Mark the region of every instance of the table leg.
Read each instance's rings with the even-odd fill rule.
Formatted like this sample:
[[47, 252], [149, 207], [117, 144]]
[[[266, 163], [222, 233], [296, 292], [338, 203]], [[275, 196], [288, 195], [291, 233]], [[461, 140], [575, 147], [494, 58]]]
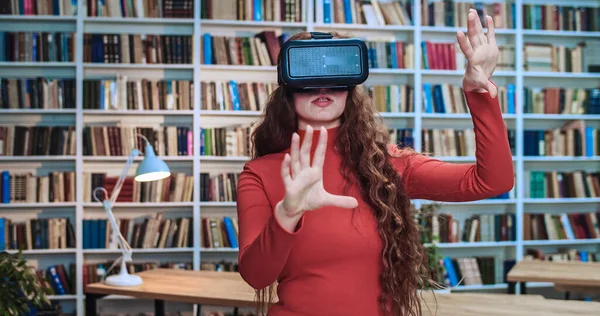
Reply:
[[238, 307], [234, 307], [233, 315], [236, 316], [238, 316]]
[[154, 301], [155, 309], [155, 316], [164, 316], [165, 314], [165, 301], [163, 300], [158, 300], [158, 299]]
[[568, 291], [566, 291], [565, 294], [565, 300], [569, 300], [570, 296], [570, 292]]
[[86, 293], [85, 306], [85, 315], [88, 316], [95, 316], [97, 313], [97, 300], [107, 295], [102, 294], [98, 294], [88, 293], [87, 295]]
[[197, 304], [197, 311], [196, 316], [201, 316], [201, 309], [202, 305], [201, 304]]
[[507, 293], [508, 294], [516, 294], [516, 284], [519, 283], [520, 283], [520, 294], [527, 294], [526, 286], [526, 282], [508, 282]]

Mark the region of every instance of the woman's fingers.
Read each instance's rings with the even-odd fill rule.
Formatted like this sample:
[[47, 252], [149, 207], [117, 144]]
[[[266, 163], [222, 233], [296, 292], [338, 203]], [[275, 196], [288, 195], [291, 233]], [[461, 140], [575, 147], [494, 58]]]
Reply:
[[313, 167], [317, 167], [321, 169], [323, 168], [324, 160], [327, 141], [327, 132], [325, 128], [323, 127], [322, 126], [320, 130], [319, 141], [315, 151], [312, 165]]
[[479, 39], [480, 43], [483, 44], [487, 43], [487, 40], [485, 36], [479, 15], [478, 15], [476, 10], [472, 9], [473, 12], [476, 18], [475, 17], [476, 30], [476, 34]]
[[288, 187], [291, 185], [292, 179], [290, 175], [290, 159], [291, 161], [290, 155], [286, 153], [286, 154], [281, 165], [281, 175], [285, 186]]
[[313, 130], [311, 126], [308, 126], [306, 130], [305, 137], [302, 143], [300, 150], [300, 163], [301, 169], [309, 168], [310, 166], [310, 151], [312, 146]]
[[467, 35], [471, 44], [471, 45], [474, 50], [478, 48], [478, 47], [482, 45], [481, 40], [477, 33], [478, 33], [477, 22], [478, 24], [478, 19], [477, 14], [473, 11], [475, 10], [471, 9], [468, 15], [468, 24]]
[[491, 16], [487, 15], [486, 18], [486, 25], [488, 29], [487, 38], [487, 42], [491, 45], [496, 45], [495, 33], [495, 29], [494, 22]]
[[299, 136], [297, 133], [293, 133], [290, 153], [291, 151], [291, 160], [292, 178], [296, 178], [301, 169], [300, 161]]
[[468, 39], [465, 34], [461, 31], [458, 31], [457, 35], [457, 39], [460, 47], [467, 60], [469, 60], [473, 54], [473, 49], [470, 44]]
[[333, 206], [350, 209], [350, 208], [354, 208], [358, 206], [358, 202], [357, 201], [354, 197], [339, 195], [335, 195], [327, 193], [327, 204]]

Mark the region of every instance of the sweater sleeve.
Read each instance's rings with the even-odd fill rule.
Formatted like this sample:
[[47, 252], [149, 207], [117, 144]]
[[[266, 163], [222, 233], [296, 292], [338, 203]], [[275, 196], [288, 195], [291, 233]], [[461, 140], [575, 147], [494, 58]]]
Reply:
[[304, 221], [304, 217], [301, 218], [294, 232], [289, 232], [281, 226], [274, 214], [274, 209], [267, 198], [263, 184], [258, 173], [246, 164], [238, 180], [237, 197], [237, 205], [239, 237], [238, 269], [243, 279], [251, 286], [256, 289], [262, 289], [275, 282], [286, 264], [288, 256], [296, 235], [301, 231]]
[[476, 163], [466, 164], [458, 164], [445, 162], [419, 154], [409, 155], [401, 159], [394, 159], [395, 168], [402, 173], [403, 183], [411, 199], [424, 199], [447, 202], [472, 201], [493, 197], [510, 191], [514, 184], [514, 174], [513, 165], [506, 127], [502, 117], [497, 97], [492, 99], [488, 93], [472, 92], [465, 92], [466, 101], [471, 113], [475, 137], [475, 148]]

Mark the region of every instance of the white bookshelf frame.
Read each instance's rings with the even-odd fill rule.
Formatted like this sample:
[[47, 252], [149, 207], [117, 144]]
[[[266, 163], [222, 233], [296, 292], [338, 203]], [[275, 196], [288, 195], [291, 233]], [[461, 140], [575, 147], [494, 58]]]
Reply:
[[[376, 26], [314, 23], [313, 9], [317, 0], [303, 0], [303, 17], [305, 22], [297, 23], [215, 20], [200, 19], [200, 0], [195, 0], [194, 19], [95, 18], [86, 16], [85, 0], [79, 0], [77, 16], [0, 16], [0, 31], [23, 31], [49, 26], [75, 30], [76, 53], [74, 62], [16, 63], [0, 62], [1, 77], [21, 77], [51, 75], [76, 78], [76, 109], [52, 110], [0, 110], [0, 116], [39, 116], [56, 115], [74, 117], [77, 135], [81, 135], [86, 118], [113, 115], [120, 118], [137, 116], [148, 117], [178, 116], [191, 118], [194, 134], [193, 157], [168, 157], [168, 163], [189, 164], [194, 176], [194, 188], [200, 188], [200, 172], [227, 169], [240, 170], [249, 157], [200, 157], [199, 129], [207, 124], [224, 124], [225, 119], [242, 124], [258, 119], [261, 112], [212, 111], [200, 110], [200, 80], [209, 80], [212, 73], [224, 73], [237, 80], [243, 80], [247, 74], [275, 74], [275, 66], [233, 66], [200, 64], [201, 34], [217, 29], [237, 29], [258, 32], [264, 27], [311, 31], [318, 30], [337, 30], [378, 34], [408, 34], [412, 43], [420, 43], [424, 37], [439, 36], [447, 38], [454, 35], [459, 28], [421, 26], [420, 13], [421, 1], [414, 0], [413, 26]], [[527, 79], [546, 80], [557, 77], [557, 73], [523, 72], [523, 45], [529, 37], [545, 37], [549, 41], [554, 38], [600, 39], [600, 32], [587, 32], [526, 30], [522, 29], [523, 3], [548, 3], [540, 0], [516, 0], [516, 29], [497, 29], [497, 36], [505, 37], [515, 44], [516, 66], [515, 71], [495, 71], [494, 78], [502, 77], [514, 80], [517, 94], [517, 114], [504, 114], [505, 121], [514, 123], [516, 130], [516, 152], [513, 158], [516, 175], [516, 186], [513, 198], [506, 200], [490, 200], [465, 203], [444, 203], [444, 205], [474, 208], [496, 206], [513, 207], [517, 218], [516, 241], [497, 243], [493, 242], [442, 244], [440, 248], [445, 251], [466, 250], [475, 254], [481, 249], [492, 248], [513, 249], [517, 260], [521, 260], [526, 247], [537, 246], [600, 244], [600, 240], [523, 241], [523, 215], [530, 207], [539, 206], [578, 207], [582, 205], [594, 206], [600, 204], [600, 198], [584, 199], [526, 199], [524, 172], [529, 165], [584, 163], [587, 168], [600, 168], [600, 157], [523, 157], [523, 129], [530, 123], [544, 124], [562, 120], [583, 119], [600, 127], [600, 115], [555, 115], [523, 114], [523, 88]], [[103, 75], [124, 71], [138, 71], [158, 76], [163, 68], [180, 74], [190, 72], [194, 83], [194, 109], [187, 111], [132, 111], [82, 110], [83, 79], [96, 75]], [[192, 34], [194, 41], [192, 65], [128, 65], [83, 63], [83, 34], [89, 31], [108, 32], [123, 29], [131, 32], [164, 33], [166, 29], [172, 34]], [[371, 71], [371, 79], [380, 76], [407, 77], [414, 89], [415, 113], [381, 113], [385, 121], [400, 124], [407, 122], [414, 128], [414, 145], [418, 150], [421, 146], [420, 131], [425, 121], [439, 119], [470, 123], [470, 115], [425, 114], [422, 110], [422, 83], [431, 75], [452, 81], [461, 78], [463, 71], [421, 70], [421, 45], [414, 45], [414, 69], [375, 69]], [[82, 249], [82, 223], [86, 210], [100, 208], [96, 204], [83, 202], [82, 186], [76, 186], [76, 203], [51, 203], [27, 205], [12, 204], [0, 204], [0, 216], [11, 216], [14, 211], [26, 212], [30, 209], [71, 208], [75, 215], [75, 228], [77, 243], [76, 249], [36, 250], [25, 251], [25, 255], [75, 254], [77, 286], [75, 295], [53, 296], [55, 300], [74, 300], [78, 315], [84, 315], [84, 297], [82, 279], [82, 268], [86, 255], [114, 254], [114, 250]], [[134, 261], [137, 253], [151, 254], [159, 258], [180, 252], [191, 254], [194, 269], [199, 269], [203, 254], [220, 255], [237, 258], [237, 249], [205, 249], [199, 246], [200, 217], [205, 215], [203, 209], [208, 209], [207, 214], [235, 214], [235, 202], [201, 202], [199, 190], [194, 190], [192, 203], [120, 203], [117, 208], [149, 208], [146, 212], [150, 213], [166, 208], [189, 209], [193, 218], [194, 246], [189, 248], [134, 250]], [[73, 162], [78, 184], [88, 163], [107, 164], [120, 171], [126, 158], [83, 156], [82, 137], [77, 137], [76, 156], [6, 157], [0, 157], [0, 168], [5, 169], [16, 163], [43, 162]], [[600, 86], [600, 73], [560, 73], [559, 84], [579, 84]], [[574, 1], [558, 0], [551, 2], [565, 5], [592, 4], [600, 6], [599, 0], [584, 0]], [[458, 290], [506, 289], [506, 284], [500, 283], [494, 285], [462, 287]], [[447, 161], [464, 162], [475, 162], [473, 157], [444, 157]], [[415, 201], [417, 207], [429, 201]]]

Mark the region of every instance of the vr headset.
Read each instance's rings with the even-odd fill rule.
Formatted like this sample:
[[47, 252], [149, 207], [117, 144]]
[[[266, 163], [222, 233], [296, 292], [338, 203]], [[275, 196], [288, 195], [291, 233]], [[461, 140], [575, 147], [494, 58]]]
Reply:
[[293, 40], [285, 42], [280, 48], [280, 59], [277, 66], [278, 78], [278, 83], [298, 92], [322, 88], [335, 89], [348, 89], [365, 82], [369, 74], [367, 45], [361, 40], [356, 38], [344, 39], [333, 39], [333, 34], [321, 32], [311, 32], [311, 39], [305, 40]]

